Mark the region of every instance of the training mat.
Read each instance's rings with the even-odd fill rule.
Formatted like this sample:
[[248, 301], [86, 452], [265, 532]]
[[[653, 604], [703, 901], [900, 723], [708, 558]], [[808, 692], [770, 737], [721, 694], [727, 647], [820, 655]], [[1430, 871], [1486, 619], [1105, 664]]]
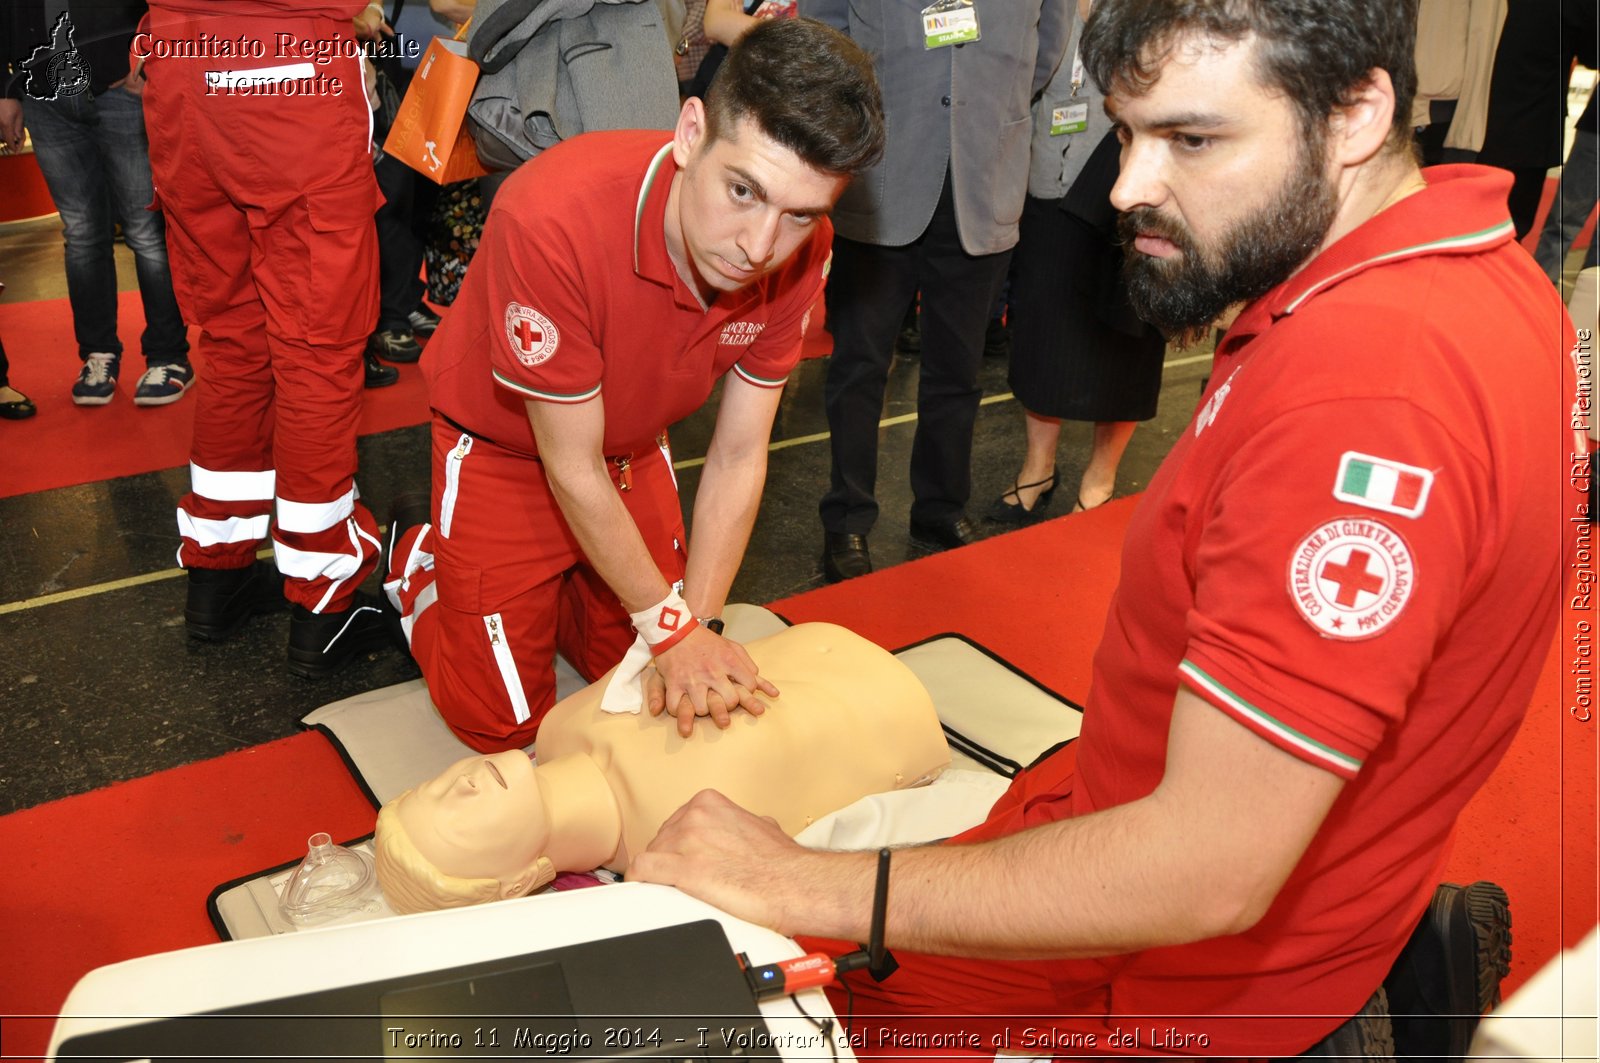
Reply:
[[[803, 842], [817, 847], [847, 848], [932, 841], [980, 823], [1010, 776], [1051, 748], [1078, 735], [1082, 709], [1045, 688], [992, 653], [958, 635], [942, 635], [896, 652], [929, 691], [950, 745], [952, 761], [947, 777], [919, 803], [920, 791], [872, 796], [817, 822], [801, 836]], [[422, 680], [414, 680], [332, 703], [305, 716], [301, 723], [327, 734], [376, 808], [456, 761], [476, 754], [449, 731], [432, 705]], [[219, 934], [226, 938], [252, 937], [299, 930], [279, 911], [277, 899], [303, 853], [287, 863], [216, 887], [208, 903]], [[729, 637], [748, 642], [782, 630], [788, 623], [765, 608], [739, 604], [724, 611]], [[557, 658], [558, 697], [566, 697], [584, 685], [575, 670]], [[380, 900], [364, 911], [340, 917], [330, 926], [393, 914]], [[359, 851], [370, 852], [366, 838], [345, 843]]]

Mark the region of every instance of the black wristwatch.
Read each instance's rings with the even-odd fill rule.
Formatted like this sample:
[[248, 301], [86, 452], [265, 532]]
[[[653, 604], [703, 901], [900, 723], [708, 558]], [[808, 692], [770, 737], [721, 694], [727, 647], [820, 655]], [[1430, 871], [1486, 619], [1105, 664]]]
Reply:
[[709, 617], [705, 618], [697, 618], [699, 625], [707, 628], [719, 636], [724, 633], [725, 623], [721, 617]]

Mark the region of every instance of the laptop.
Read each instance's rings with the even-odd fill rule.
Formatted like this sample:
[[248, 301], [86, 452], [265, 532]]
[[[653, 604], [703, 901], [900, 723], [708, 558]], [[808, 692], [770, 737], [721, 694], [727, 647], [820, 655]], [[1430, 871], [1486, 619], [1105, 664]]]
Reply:
[[779, 1054], [722, 926], [713, 919], [229, 1008], [212, 1013], [172, 1017], [70, 1038], [59, 1047], [58, 1058], [117, 1061], [265, 1058], [305, 1060], [482, 1059], [628, 1060], [645, 1058], [693, 1061], [778, 1059]]

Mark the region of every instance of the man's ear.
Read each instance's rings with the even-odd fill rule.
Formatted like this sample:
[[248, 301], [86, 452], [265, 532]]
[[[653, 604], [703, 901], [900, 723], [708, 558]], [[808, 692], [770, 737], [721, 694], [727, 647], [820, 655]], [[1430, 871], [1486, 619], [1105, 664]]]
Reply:
[[522, 896], [536, 891], [554, 880], [557, 873], [552, 861], [547, 857], [542, 856], [510, 882], [502, 882], [500, 898], [505, 899]]
[[683, 105], [674, 131], [673, 152], [674, 160], [679, 168], [685, 167], [694, 151], [704, 140], [707, 134], [707, 118], [703, 101], [697, 97], [690, 97]]
[[1337, 107], [1330, 123], [1330, 148], [1335, 162], [1343, 166], [1362, 165], [1382, 151], [1390, 135], [1395, 107], [1394, 88], [1388, 72], [1381, 68], [1373, 68], [1365, 81], [1354, 90], [1351, 102]]

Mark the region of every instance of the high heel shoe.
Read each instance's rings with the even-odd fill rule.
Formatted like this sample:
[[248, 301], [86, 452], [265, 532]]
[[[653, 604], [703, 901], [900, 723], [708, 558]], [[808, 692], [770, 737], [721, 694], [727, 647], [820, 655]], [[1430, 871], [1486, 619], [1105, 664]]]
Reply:
[[[1043, 518], [1059, 482], [1059, 470], [1053, 472], [1049, 478], [1024, 485], [1016, 484], [992, 503], [985, 513], [985, 519], [996, 523], [1022, 525], [1033, 523]], [[1045, 489], [1039, 493], [1032, 508], [1027, 508], [1021, 503], [1020, 491], [1043, 486]], [[1010, 502], [1006, 499], [1015, 497], [1016, 501]]]

